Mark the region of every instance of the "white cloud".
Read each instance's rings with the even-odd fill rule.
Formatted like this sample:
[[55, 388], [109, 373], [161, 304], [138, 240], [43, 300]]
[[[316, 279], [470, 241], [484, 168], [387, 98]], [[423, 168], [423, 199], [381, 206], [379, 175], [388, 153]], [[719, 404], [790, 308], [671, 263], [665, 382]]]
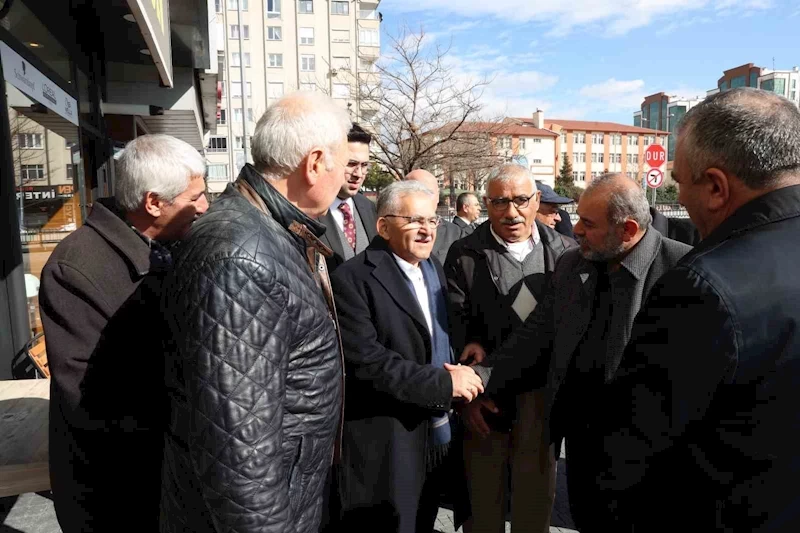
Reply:
[[611, 78], [603, 82], [582, 87], [578, 92], [581, 97], [590, 102], [597, 102], [598, 106], [604, 108], [608, 111], [614, 110], [637, 109], [647, 92], [645, 88], [645, 83], [642, 79], [632, 80], [618, 80]]
[[549, 35], [565, 35], [578, 28], [590, 26], [603, 26], [610, 35], [622, 35], [635, 28], [647, 26], [660, 17], [680, 18], [686, 14], [712, 10], [719, 16], [763, 10], [773, 7], [773, 0], [640, 0], [629, 2], [617, 0], [493, 0], [488, 2], [484, 0], [427, 0], [423, 2], [409, 2], [405, 0], [384, 0], [385, 8], [397, 12], [443, 12], [475, 20], [484, 20], [488, 17], [519, 24], [537, 22], [550, 28]]

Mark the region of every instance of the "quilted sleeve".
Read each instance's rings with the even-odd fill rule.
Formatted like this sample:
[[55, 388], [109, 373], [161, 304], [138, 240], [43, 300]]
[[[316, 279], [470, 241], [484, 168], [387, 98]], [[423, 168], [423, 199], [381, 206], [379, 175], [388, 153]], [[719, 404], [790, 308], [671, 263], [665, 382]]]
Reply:
[[177, 326], [190, 418], [187, 444], [193, 468], [201, 483], [202, 493], [218, 532], [267, 532], [282, 533], [295, 531], [289, 504], [289, 465], [284, 462], [282, 453], [284, 401], [292, 325], [287, 310], [288, 290], [276, 274], [276, 264], [260, 264], [245, 258], [229, 258], [206, 264], [181, 283], [182, 288], [176, 296], [174, 322]]

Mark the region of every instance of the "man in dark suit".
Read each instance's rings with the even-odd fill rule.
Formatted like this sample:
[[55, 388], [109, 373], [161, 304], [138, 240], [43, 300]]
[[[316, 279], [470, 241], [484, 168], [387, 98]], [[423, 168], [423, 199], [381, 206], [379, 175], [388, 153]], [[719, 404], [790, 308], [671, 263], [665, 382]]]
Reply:
[[715, 95], [693, 108], [681, 121], [677, 134], [673, 177], [679, 185], [679, 197], [703, 238], [697, 247], [661, 278], [637, 318], [617, 376], [608, 390], [609, 414], [603, 425], [604, 474], [597, 480], [598, 488], [616, 500], [616, 514], [626, 531], [679, 531], [689, 525], [694, 531], [800, 532], [800, 491], [797, 485], [800, 443], [800, 349], [797, 265], [800, 261], [800, 248], [792, 244], [800, 231], [800, 113], [793, 103], [773, 93], [743, 87]]
[[183, 141], [164, 135], [143, 135], [128, 144], [117, 163], [115, 197], [96, 200], [85, 225], [64, 239], [54, 250], [42, 272], [40, 302], [51, 373], [49, 464], [54, 503], [59, 524], [65, 533], [114, 531], [120, 528], [120, 512], [124, 514], [125, 528], [134, 531], [157, 531], [164, 432], [168, 410], [163, 374], [161, 280], [172, 267], [172, 257], [164, 244], [182, 239], [208, 206], [205, 195], [205, 163], [196, 150]]
[[445, 277], [438, 262], [429, 259], [440, 217], [436, 215], [436, 195], [423, 185], [412, 181], [395, 182], [381, 192], [378, 202], [378, 236], [366, 250], [338, 268], [332, 278], [342, 337], [346, 367], [347, 400], [345, 405], [340, 489], [344, 520], [366, 508], [388, 504], [399, 519], [398, 533], [431, 533], [435, 522], [440, 494], [445, 485], [446, 459], [452, 436], [449, 411], [455, 397], [470, 401], [482, 390], [479, 378], [469, 366], [454, 365], [450, 346]]
[[[604, 409], [604, 390], [618, 368], [637, 312], [657, 280], [690, 250], [689, 246], [665, 238], [651, 228], [647, 201], [639, 185], [619, 174], [607, 174], [594, 179], [583, 194], [578, 206], [579, 219], [574, 231], [581, 248], [564, 252], [550, 281], [547, 294], [522, 327], [516, 329], [501, 347], [488, 357], [491, 368], [476, 367], [486, 386], [486, 397], [544, 387], [544, 407], [541, 414], [545, 427], [541, 461], [553, 464], [562, 439], [566, 438], [568, 489], [572, 515], [580, 531], [609, 531], [605, 526], [613, 519], [595, 482], [598, 465], [604, 449], [599, 443], [598, 420], [607, 415]], [[491, 412], [498, 411], [495, 402], [480, 398], [464, 410], [465, 423], [479, 431], [487, 430], [479, 405]]]
[[673, 218], [669, 218], [664, 215], [654, 207], [650, 207], [650, 212], [653, 220], [652, 227], [658, 231], [664, 236], [677, 241], [693, 246], [697, 245], [700, 241], [700, 236], [698, 231], [690, 219]]
[[[467, 234], [458, 226], [453, 223], [446, 220], [442, 220], [436, 232], [432, 254], [442, 266], [445, 262], [449, 249], [453, 243]], [[439, 194], [439, 186], [436, 177], [428, 171], [421, 169], [417, 169], [409, 173], [404, 180], [420, 182], [435, 194], [438, 202]]]
[[345, 261], [366, 249], [376, 234], [376, 211], [375, 204], [359, 192], [367, 174], [369, 163], [369, 145], [371, 141], [371, 135], [354, 123], [348, 135], [349, 160], [345, 171], [346, 180], [333, 203], [326, 214], [319, 219], [327, 229], [321, 240], [335, 253], [327, 259], [328, 271], [332, 272]]
[[480, 203], [476, 195], [470, 192], [464, 192], [459, 194], [456, 200], [456, 205], [457, 213], [452, 222], [457, 226], [461, 228], [465, 236], [470, 234], [476, 227], [476, 220], [481, 216], [481, 208]]
[[[521, 326], [543, 296], [543, 292], [559, 258], [565, 250], [576, 246], [575, 241], [559, 234], [538, 220], [541, 193], [528, 170], [520, 165], [506, 165], [487, 181], [485, 199], [490, 221], [452, 246], [445, 266], [449, 296], [453, 309], [453, 346], [464, 364], [477, 353], [479, 357], [498, 348], [514, 329]], [[506, 496], [509, 486], [505, 471], [512, 470], [512, 522], [519, 531], [542, 531], [549, 527], [551, 505], [539, 503], [554, 496], [555, 486], [544, 473], [538, 476], [538, 464], [530, 450], [541, 442], [541, 420], [536, 420], [534, 414], [538, 398], [532, 392], [518, 396], [513, 393], [503, 397], [504, 415], [492, 421], [489, 435], [466, 432], [464, 446], [465, 463], [469, 485], [472, 516], [464, 526], [465, 533], [500, 530], [505, 522]]]

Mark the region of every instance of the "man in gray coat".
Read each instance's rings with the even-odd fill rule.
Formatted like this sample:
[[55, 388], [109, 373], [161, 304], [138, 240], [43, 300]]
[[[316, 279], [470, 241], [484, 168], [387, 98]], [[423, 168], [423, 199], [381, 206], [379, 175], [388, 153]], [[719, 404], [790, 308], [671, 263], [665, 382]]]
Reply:
[[562, 438], [567, 440], [568, 484], [571, 513], [580, 531], [602, 531], [609, 518], [603, 495], [595, 485], [598, 453], [603, 454], [596, 421], [603, 416], [603, 390], [619, 366], [636, 314], [657, 280], [692, 248], [668, 239], [650, 228], [651, 219], [644, 193], [636, 183], [618, 174], [607, 174], [594, 179], [582, 196], [578, 208], [579, 220], [574, 229], [580, 248], [566, 251], [562, 256], [551, 279], [546, 296], [522, 326], [515, 331], [502, 346], [488, 357], [493, 369], [476, 367], [476, 371], [485, 379], [486, 397], [467, 407], [464, 414], [467, 425], [481, 432], [485, 425], [479, 405], [492, 413], [498, 410], [490, 398], [499, 391], [506, 395], [510, 390], [523, 391], [544, 388], [542, 461], [553, 466]]

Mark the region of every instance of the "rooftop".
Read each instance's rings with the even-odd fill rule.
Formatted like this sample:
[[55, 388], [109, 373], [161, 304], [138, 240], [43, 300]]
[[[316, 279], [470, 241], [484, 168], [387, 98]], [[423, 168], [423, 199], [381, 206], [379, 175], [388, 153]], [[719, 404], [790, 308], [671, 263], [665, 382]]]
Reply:
[[[633, 133], [666, 135], [665, 132], [651, 129], [610, 122], [586, 121], [573, 120], [545, 119], [545, 126], [557, 125], [566, 130], [574, 130], [590, 132], [617, 133]], [[521, 118], [516, 120], [529, 122], [533, 119]]]

